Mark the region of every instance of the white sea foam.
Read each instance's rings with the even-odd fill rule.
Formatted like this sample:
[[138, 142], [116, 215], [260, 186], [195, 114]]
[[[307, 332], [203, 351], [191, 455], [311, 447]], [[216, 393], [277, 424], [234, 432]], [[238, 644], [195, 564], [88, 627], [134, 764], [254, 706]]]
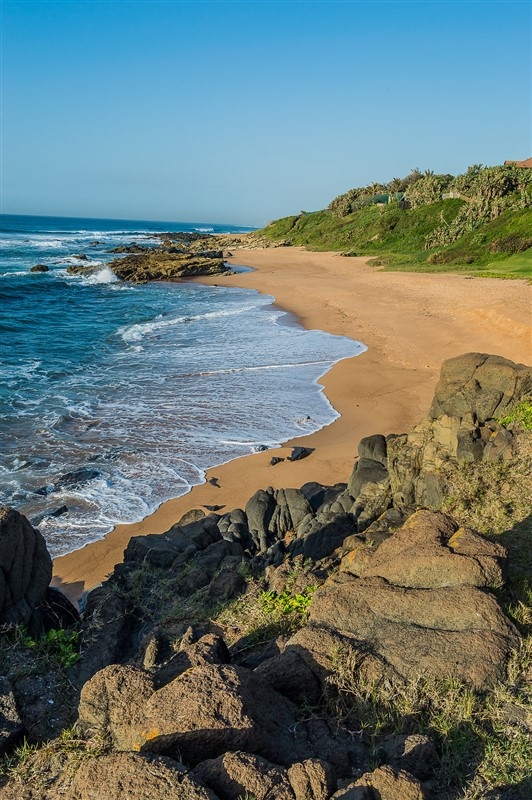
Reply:
[[[86, 285], [109, 284], [118, 282], [120, 280], [109, 267], [104, 267], [87, 277], [83, 277], [83, 281]], [[93, 267], [93, 261], [89, 266]]]
[[58, 248], [63, 246], [63, 239], [56, 238], [54, 239], [39, 239], [29, 240], [26, 244], [32, 247], [42, 249], [53, 249]]
[[188, 377], [196, 376], [201, 377], [223, 374], [250, 372], [257, 372], [267, 370], [288, 369], [297, 367], [301, 367], [321, 365], [328, 367], [332, 365], [333, 361], [329, 360], [319, 360], [315, 361], [291, 362], [279, 364], [270, 364], [246, 366], [215, 370], [211, 370], [194, 373], [189, 373]]
[[[2, 476], [2, 501], [12, 501], [24, 512], [39, 519], [54, 555], [77, 548], [105, 534], [116, 522], [129, 522], [143, 518], [167, 498], [186, 493], [192, 485], [205, 481], [204, 470], [265, 446], [272, 448], [293, 437], [330, 423], [337, 416], [316, 381], [337, 359], [353, 355], [353, 345], [336, 343], [320, 332], [273, 325], [284, 316], [271, 305], [273, 298], [242, 290], [156, 284], [144, 288], [117, 280], [108, 266], [111, 256], [103, 253], [116, 243], [153, 239], [150, 231], [102, 231], [84, 228], [76, 231], [46, 231], [10, 237], [23, 254], [10, 265], [15, 269], [47, 258], [53, 280], [32, 282], [31, 290], [43, 290], [43, 303], [57, 296], [54, 314], [64, 298], [65, 320], [72, 314], [72, 328], [58, 327], [57, 347], [50, 347], [42, 366], [24, 380], [15, 373], [6, 412], [10, 427], [6, 447], [8, 470]], [[103, 293], [111, 324], [102, 326], [105, 339], [92, 340], [85, 315], [94, 315], [95, 323], [104, 316]], [[84, 465], [95, 475], [76, 485], [57, 485], [59, 477], [75, 471]], [[92, 276], [68, 275], [65, 268], [72, 263], [98, 268]], [[81, 361], [71, 359], [69, 336], [83, 344]], [[66, 254], [85, 252], [102, 260], [81, 262]], [[69, 512], [53, 516], [64, 504]], [[50, 485], [51, 491], [45, 495], [38, 490]], [[62, 248], [44, 252], [47, 246]], [[201, 232], [213, 230], [206, 224]]]
[[255, 306], [243, 306], [245, 307], [234, 309], [228, 309], [220, 311], [207, 312], [203, 314], [187, 316], [181, 316], [174, 318], [165, 318], [159, 317], [150, 322], [136, 324], [131, 326], [119, 328], [117, 332], [126, 343], [140, 341], [143, 337], [153, 333], [158, 330], [173, 326], [200, 320], [234, 316], [240, 315], [252, 310]]
[[11, 239], [0, 236], [0, 249], [4, 249], [10, 247], [16, 246], [20, 246], [22, 239]]
[[194, 232], [207, 233], [214, 232], [214, 228], [212, 227], [198, 227], [194, 228]]

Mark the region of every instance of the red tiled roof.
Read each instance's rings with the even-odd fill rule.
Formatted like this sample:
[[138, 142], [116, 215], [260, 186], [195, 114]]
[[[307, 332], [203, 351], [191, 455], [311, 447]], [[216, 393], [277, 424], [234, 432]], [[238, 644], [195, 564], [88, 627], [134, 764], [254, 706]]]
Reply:
[[532, 157], [522, 161], [512, 160], [508, 160], [504, 162], [504, 165], [514, 165], [519, 167], [528, 168], [532, 169]]

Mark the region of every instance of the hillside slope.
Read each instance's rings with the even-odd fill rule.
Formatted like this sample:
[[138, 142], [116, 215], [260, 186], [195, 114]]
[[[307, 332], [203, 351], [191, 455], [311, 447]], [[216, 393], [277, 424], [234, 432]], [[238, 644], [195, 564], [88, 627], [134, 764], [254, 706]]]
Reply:
[[334, 199], [326, 210], [292, 216], [274, 221], [259, 232], [268, 240], [307, 247], [312, 250], [334, 250], [350, 255], [373, 256], [375, 265], [394, 270], [435, 271], [466, 270], [475, 274], [503, 277], [532, 277], [532, 171], [506, 167], [484, 168], [471, 167], [465, 175], [455, 177], [427, 174], [418, 178], [402, 192], [382, 193], [388, 187], [379, 185], [380, 194], [371, 194], [375, 186], [353, 190]]

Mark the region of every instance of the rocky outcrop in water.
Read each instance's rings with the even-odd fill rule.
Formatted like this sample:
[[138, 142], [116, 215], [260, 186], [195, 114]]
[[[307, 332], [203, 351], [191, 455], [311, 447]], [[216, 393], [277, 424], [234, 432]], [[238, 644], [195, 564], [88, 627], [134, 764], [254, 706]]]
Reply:
[[[168, 250], [144, 251], [127, 255], [123, 258], [113, 260], [109, 265], [110, 269], [121, 279], [136, 283], [140, 283], [153, 280], [170, 280], [209, 275], [221, 275], [230, 272], [230, 268], [226, 265], [222, 257], [213, 257], [210, 253], [206, 254], [175, 253]], [[73, 266], [68, 267], [68, 273], [88, 276], [100, 270], [102, 266], [94, 267]]]
[[[514, 457], [530, 434], [500, 419], [530, 394], [531, 369], [491, 356], [472, 353], [445, 363], [429, 416], [409, 434], [367, 437], [360, 442], [358, 459], [347, 484], [258, 490], [243, 508], [224, 513], [192, 511], [164, 534], [133, 537], [110, 579], [89, 594], [81, 624], [62, 616], [64, 626], [78, 629], [79, 659], [66, 668], [69, 690], [62, 693], [58, 665], [32, 670], [32, 651], [23, 651], [28, 675], [20, 678], [20, 646], [0, 647], [0, 747], [9, 752], [23, 733], [33, 741], [50, 740], [77, 718], [77, 735], [84, 756], [57, 744], [37, 762], [43, 787], [22, 794], [15, 774], [2, 788], [2, 798], [40, 800], [113, 798], [126, 791], [135, 800], [149, 796], [220, 800], [334, 800], [455, 799], [435, 779], [446, 755], [435, 731], [418, 731], [415, 706], [390, 730], [380, 731], [385, 708], [377, 687], [392, 687], [395, 696], [414, 704], [413, 693], [442, 685], [466, 699], [504, 685], [507, 662], [522, 638], [492, 592], [504, 584], [508, 568], [507, 549], [437, 510], [451, 475], [463, 464], [500, 463]], [[24, 542], [41, 540], [18, 513], [5, 510], [6, 530], [0, 576], [10, 588], [34, 559]], [[528, 724], [522, 708], [507, 701], [496, 713], [517, 720], [511, 733]], [[256, 599], [260, 586], [263, 606], [281, 601], [282, 612], [274, 627]], [[243, 635], [231, 635], [248, 614], [259, 614], [260, 624]], [[296, 630], [283, 625], [283, 615], [307, 603]], [[42, 603], [50, 561], [43, 555], [46, 579], [32, 577]], [[229, 623], [222, 614], [232, 600], [238, 609]], [[473, 735], [460, 721], [457, 742]], [[348, 712], [341, 706], [346, 697], [355, 703]], [[379, 723], [367, 723], [371, 710]]]
[[[219, 235], [195, 232], [169, 232], [157, 234], [151, 234], [148, 238], [155, 240], [157, 244], [142, 244], [132, 243], [114, 248], [109, 253], [125, 254], [123, 258], [117, 258], [109, 263], [110, 269], [121, 279], [137, 283], [142, 283], [154, 280], [175, 280], [206, 276], [231, 274], [232, 270], [225, 262], [225, 258], [231, 255], [230, 250], [242, 248], [251, 249], [282, 246], [283, 243], [273, 243], [251, 233], [234, 235], [227, 234]], [[100, 271], [101, 265], [93, 266], [89, 264], [71, 264], [66, 272], [88, 277]], [[80, 255], [73, 258], [87, 260], [87, 256]]]

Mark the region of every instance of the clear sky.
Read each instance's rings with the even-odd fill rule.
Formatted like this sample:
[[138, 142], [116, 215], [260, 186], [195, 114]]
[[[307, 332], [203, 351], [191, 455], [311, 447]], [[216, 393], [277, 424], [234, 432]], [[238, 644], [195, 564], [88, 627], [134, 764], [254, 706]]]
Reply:
[[269, 2], [213, 0], [62, 0], [2, 0], [2, 212], [11, 213], [221, 222], [260, 225], [283, 215], [324, 208], [333, 197], [355, 186], [405, 176], [413, 167], [457, 174], [473, 163], [494, 164], [532, 156], [531, 0], [417, 2], [273, 0]]

